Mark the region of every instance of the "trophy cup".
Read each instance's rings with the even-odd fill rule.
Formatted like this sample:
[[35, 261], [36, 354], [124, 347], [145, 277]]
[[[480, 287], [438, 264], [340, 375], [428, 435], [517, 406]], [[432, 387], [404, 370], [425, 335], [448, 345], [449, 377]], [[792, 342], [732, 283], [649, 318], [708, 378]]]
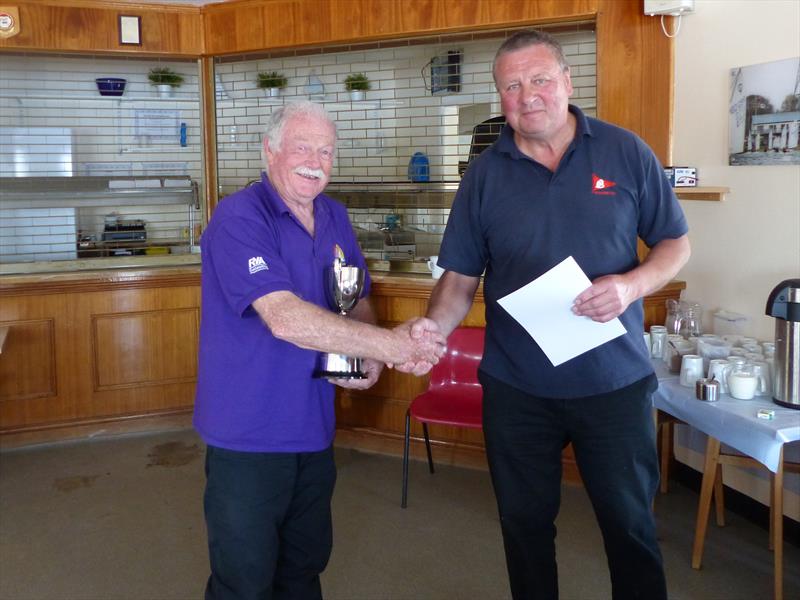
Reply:
[[[331, 267], [326, 268], [324, 272], [326, 295], [331, 308], [338, 310], [340, 315], [344, 316], [356, 306], [364, 285], [365, 273], [364, 269], [354, 266], [347, 266], [341, 258], [336, 257]], [[363, 379], [367, 377], [361, 372], [362, 361], [361, 357], [350, 357], [345, 355], [326, 353], [321, 353], [313, 377], [352, 379]]]

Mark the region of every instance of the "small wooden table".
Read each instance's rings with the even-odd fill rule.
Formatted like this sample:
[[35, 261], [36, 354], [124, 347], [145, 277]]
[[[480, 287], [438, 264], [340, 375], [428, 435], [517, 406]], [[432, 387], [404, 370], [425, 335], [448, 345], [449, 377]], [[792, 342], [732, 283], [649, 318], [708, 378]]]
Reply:
[[[730, 464], [749, 467], [756, 466], [766, 467], [770, 472], [771, 485], [770, 502], [770, 548], [774, 550], [774, 599], [783, 599], [783, 479], [785, 471], [800, 472], [799, 463], [784, 461], [784, 449], [787, 444], [795, 444], [800, 441], [800, 411], [779, 406], [767, 398], [756, 398], [747, 401], [735, 399], [724, 393], [718, 402], [705, 402], [697, 400], [692, 389], [680, 385], [677, 377], [659, 377], [659, 386], [654, 396], [654, 406], [708, 435], [704, 467], [692, 555], [692, 568], [700, 569], [712, 495], [717, 480], [717, 504], [722, 505], [721, 464]], [[759, 409], [774, 410], [774, 420], [759, 419], [756, 415]], [[729, 453], [722, 450], [722, 443], [745, 455]]]

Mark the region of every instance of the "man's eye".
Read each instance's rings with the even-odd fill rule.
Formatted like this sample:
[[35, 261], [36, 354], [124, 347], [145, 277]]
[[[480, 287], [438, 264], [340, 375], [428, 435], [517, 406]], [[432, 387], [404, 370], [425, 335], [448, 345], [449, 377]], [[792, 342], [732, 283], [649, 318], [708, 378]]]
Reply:
[[535, 85], [539, 86], [543, 86], [547, 84], [549, 81], [549, 79], [543, 78], [538, 78], [534, 80]]
[[510, 91], [511, 91], [515, 90], [519, 88], [519, 83], [511, 83], [513, 84], [509, 84], [506, 89]]

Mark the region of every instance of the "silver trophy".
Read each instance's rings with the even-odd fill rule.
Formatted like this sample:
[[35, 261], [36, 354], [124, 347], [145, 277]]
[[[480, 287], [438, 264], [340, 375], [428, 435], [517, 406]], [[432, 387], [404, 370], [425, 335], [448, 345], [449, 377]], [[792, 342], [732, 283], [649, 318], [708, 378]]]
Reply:
[[[324, 273], [326, 294], [329, 304], [343, 316], [347, 315], [357, 304], [364, 285], [365, 275], [365, 270], [355, 266], [346, 266], [342, 260], [336, 257], [331, 267], [326, 268]], [[318, 359], [317, 367], [314, 373], [314, 377], [353, 379], [363, 379], [367, 377], [361, 372], [362, 362], [361, 357], [351, 357], [339, 354], [321, 353]]]

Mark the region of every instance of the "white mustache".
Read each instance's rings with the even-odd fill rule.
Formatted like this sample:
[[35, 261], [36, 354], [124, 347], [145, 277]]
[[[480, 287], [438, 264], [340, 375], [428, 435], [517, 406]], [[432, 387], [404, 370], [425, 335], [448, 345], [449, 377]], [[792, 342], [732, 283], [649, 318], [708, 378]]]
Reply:
[[324, 178], [324, 172], [320, 169], [311, 169], [307, 167], [300, 166], [294, 169], [294, 173], [304, 176], [310, 177], [314, 177], [320, 179]]

